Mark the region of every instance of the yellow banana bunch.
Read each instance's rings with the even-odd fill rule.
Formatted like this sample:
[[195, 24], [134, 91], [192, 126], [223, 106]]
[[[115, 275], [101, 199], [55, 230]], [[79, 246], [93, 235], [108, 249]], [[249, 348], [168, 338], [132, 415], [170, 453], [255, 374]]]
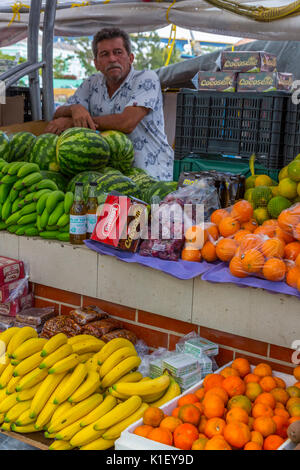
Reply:
[[64, 451], [68, 450], [72, 450], [73, 447], [71, 446], [69, 442], [57, 440], [58, 441], [55, 441], [50, 445], [48, 449], [51, 450], [57, 451], [61, 450]]
[[38, 368], [35, 368], [30, 372], [23, 376], [16, 386], [16, 391], [19, 392], [32, 387], [39, 383], [46, 378], [47, 374], [47, 370], [43, 370]]
[[68, 342], [68, 337], [63, 333], [58, 333], [50, 338], [46, 343], [41, 352], [41, 357], [45, 357], [50, 354], [51, 354], [57, 349]]
[[0, 333], [0, 341], [3, 341], [7, 347], [9, 343], [12, 338], [20, 329], [19, 327], [12, 327]]
[[94, 428], [94, 423], [91, 423], [91, 424], [85, 427], [79, 431], [71, 438], [70, 443], [73, 447], [80, 447], [89, 443], [97, 439], [102, 436], [104, 430], [98, 431], [97, 432]]
[[81, 427], [84, 427], [96, 422], [98, 420], [103, 416], [113, 409], [117, 404], [117, 401], [115, 397], [111, 396], [108, 396], [104, 398], [104, 400], [98, 406], [85, 416], [81, 419]]
[[[56, 391], [59, 388], [63, 388], [69, 377], [65, 375], [61, 381], [56, 389], [54, 390], [46, 403], [43, 408], [40, 412], [36, 420], [36, 421], [35, 425], [37, 430], [43, 429], [43, 427], [53, 419], [54, 415], [54, 414], [59, 412], [62, 405], [58, 406], [53, 403]], [[62, 412], [63, 413], [65, 409], [70, 409], [69, 403]]]
[[161, 376], [151, 380], [136, 382], [138, 383], [122, 383], [114, 384], [112, 388], [119, 393], [124, 394], [129, 396], [136, 395], [143, 396], [161, 392], [167, 389], [170, 383], [170, 375], [164, 374]]
[[55, 365], [58, 362], [70, 356], [73, 352], [72, 346], [67, 343], [61, 346], [52, 353], [46, 356], [40, 364], [39, 367], [40, 369], [44, 369], [44, 368], [48, 369]]
[[98, 360], [100, 365], [104, 363], [105, 360], [113, 354], [116, 350], [126, 346], [135, 349], [133, 344], [128, 340], [125, 338], [115, 338], [106, 343], [103, 347], [99, 353], [98, 356]]
[[137, 356], [137, 353], [135, 349], [131, 347], [126, 346], [117, 350], [108, 357], [101, 366], [100, 369], [100, 378], [102, 378], [123, 360], [129, 357], [133, 356]]
[[104, 439], [100, 437], [100, 438], [85, 445], [81, 447], [80, 446], [80, 450], [88, 450], [86, 451], [95, 450], [105, 450], [109, 449], [114, 446], [114, 444], [115, 440], [110, 440]]
[[40, 386], [33, 399], [30, 408], [30, 418], [36, 418], [39, 414], [52, 394], [59, 384], [63, 379], [66, 373], [60, 374], [48, 375], [43, 381]]
[[89, 352], [87, 353], [79, 354], [79, 362], [81, 363], [85, 363], [89, 360], [93, 358], [94, 354], [94, 352]]
[[[88, 373], [87, 367], [83, 364], [79, 363], [75, 368], [73, 372], [69, 374], [68, 379], [64, 386], [57, 389], [53, 402], [55, 404], [59, 404], [63, 402], [69, 398], [72, 393], [76, 391], [76, 390], [82, 383], [86, 377]], [[58, 374], [53, 374], [56, 375]]]
[[74, 353], [55, 363], [48, 371], [49, 374], [59, 374], [63, 372], [67, 371], [75, 367], [79, 362], [79, 357], [78, 355]]
[[112, 370], [105, 375], [101, 383], [102, 388], [104, 389], [109, 387], [116, 383], [123, 375], [127, 374], [132, 370], [136, 368], [140, 365], [141, 361], [140, 357], [135, 355], [127, 358], [121, 361], [119, 364], [112, 368]]
[[0, 389], [2, 389], [6, 387], [13, 375], [14, 370], [15, 366], [14, 366], [10, 363], [9, 363], [2, 373], [0, 379]]
[[17, 393], [12, 393], [14, 394], [9, 395], [1, 402], [0, 403], [0, 413], [7, 413], [9, 409], [10, 409], [17, 403], [16, 396], [17, 398]]
[[66, 441], [70, 441], [75, 434], [79, 432], [82, 428], [80, 425], [81, 417], [80, 419], [76, 421], [68, 426], [64, 428], [56, 434], [55, 435], [55, 439], [58, 440]]
[[18, 432], [22, 434], [37, 432], [37, 431], [34, 426], [34, 424], [30, 424], [23, 426], [18, 426], [14, 423], [12, 423], [11, 428], [12, 431], [14, 432]]
[[17, 366], [16, 364], [13, 374], [15, 376], [23, 376], [39, 366], [42, 360], [41, 356], [39, 351], [34, 354], [21, 361]]
[[73, 346], [74, 344], [79, 343], [83, 341], [89, 340], [95, 338], [94, 336], [87, 334], [81, 334], [74, 336], [67, 339], [67, 342]]
[[143, 375], [138, 371], [133, 371], [135, 372], [131, 372], [121, 377], [116, 383], [127, 382], [131, 383], [132, 382], [138, 382], [143, 379]]
[[13, 359], [18, 359], [16, 360], [21, 361], [34, 354], [41, 351], [43, 347], [47, 342], [47, 339], [43, 338], [34, 337], [29, 339], [28, 339], [21, 344], [11, 355]]
[[86, 379], [74, 392], [68, 399], [71, 403], [77, 403], [83, 400], [93, 394], [97, 389], [100, 385], [100, 383], [99, 374], [96, 372], [92, 370], [88, 372]]
[[20, 328], [12, 337], [7, 347], [7, 352], [9, 357], [11, 357], [18, 347], [27, 340], [31, 338], [35, 338], [39, 337], [37, 332], [34, 328], [27, 326]]
[[97, 353], [98, 352], [102, 349], [105, 344], [103, 341], [95, 337], [91, 337], [91, 339], [80, 342], [79, 342], [72, 344], [73, 352], [80, 355], [83, 354], [91, 352]]
[[29, 401], [20, 402], [16, 404], [6, 412], [4, 422], [15, 422], [23, 412], [29, 409], [31, 404], [31, 400], [27, 400]]
[[19, 416], [15, 422], [16, 426], [26, 426], [35, 422], [35, 418], [31, 418], [30, 415], [30, 409], [31, 408], [27, 409]]
[[136, 411], [126, 418], [112, 426], [105, 431], [102, 436], [103, 439], [114, 440], [118, 439], [123, 431], [129, 426], [138, 420], [143, 417], [145, 410], [150, 406], [146, 403], [142, 403], [138, 409]]
[[20, 377], [16, 377], [12, 376], [12, 377], [8, 383], [6, 387], [6, 394], [8, 395], [15, 392], [16, 391], [15, 389], [17, 385], [21, 378]]
[[25, 401], [33, 398], [38, 390], [40, 386], [40, 383], [37, 383], [37, 384], [27, 389], [25, 389], [22, 391], [16, 392], [16, 401], [20, 402], [21, 401]]
[[94, 429], [98, 431], [104, 429], [108, 428], [120, 421], [126, 418], [136, 411], [140, 407], [142, 403], [142, 399], [138, 396], [132, 396], [126, 401], [121, 403], [116, 406], [109, 412], [101, 418], [94, 423]]

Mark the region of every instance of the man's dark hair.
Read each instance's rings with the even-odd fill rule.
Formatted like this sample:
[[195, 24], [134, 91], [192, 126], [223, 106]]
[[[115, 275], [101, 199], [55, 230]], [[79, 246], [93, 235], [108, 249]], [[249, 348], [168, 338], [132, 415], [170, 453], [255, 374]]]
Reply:
[[103, 28], [98, 32], [94, 35], [92, 46], [94, 57], [95, 58], [97, 57], [97, 53], [98, 49], [97, 50], [98, 43], [104, 40], [118, 38], [122, 38], [123, 40], [124, 46], [129, 56], [131, 53], [131, 44], [130, 37], [127, 32], [118, 28]]

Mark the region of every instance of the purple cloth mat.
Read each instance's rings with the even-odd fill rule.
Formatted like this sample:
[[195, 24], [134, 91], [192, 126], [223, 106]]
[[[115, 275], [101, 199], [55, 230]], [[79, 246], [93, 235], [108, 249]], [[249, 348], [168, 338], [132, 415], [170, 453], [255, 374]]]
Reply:
[[180, 260], [174, 261], [162, 260], [158, 258], [148, 257], [142, 256], [137, 253], [132, 253], [115, 249], [113, 248], [92, 240], [85, 240], [84, 242], [87, 247], [103, 255], [108, 255], [113, 256], [123, 261], [130, 263], [137, 263], [163, 272], [177, 278], [184, 280], [191, 279], [200, 275], [201, 275], [217, 265], [213, 263], [208, 263], [204, 261], [200, 262], [193, 262]]
[[228, 265], [225, 263], [221, 263], [210, 270], [203, 274], [202, 279], [206, 281], [218, 283], [233, 283], [241, 287], [250, 287], [261, 288], [273, 293], [278, 293], [296, 296], [296, 297], [300, 298], [300, 292], [296, 289], [291, 287], [284, 282], [274, 282], [263, 279], [257, 277], [251, 276], [244, 278], [239, 278], [235, 277], [230, 273]]

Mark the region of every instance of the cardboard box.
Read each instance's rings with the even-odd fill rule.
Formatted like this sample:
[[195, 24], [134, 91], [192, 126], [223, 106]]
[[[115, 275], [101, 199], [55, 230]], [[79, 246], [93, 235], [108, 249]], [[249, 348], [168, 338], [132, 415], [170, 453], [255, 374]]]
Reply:
[[215, 72], [199, 71], [198, 74], [198, 90], [207, 91], [233, 92], [237, 91], [236, 90], [236, 84], [237, 72], [218, 72], [220, 71]]
[[237, 80], [237, 92], [259, 92], [282, 91], [289, 92], [292, 90], [293, 80], [294, 82], [293, 74], [289, 73], [273, 72], [263, 72], [259, 73], [239, 73]]
[[223, 51], [221, 54], [221, 71], [233, 71], [246, 73], [261, 72], [272, 72], [276, 71], [277, 63], [277, 59], [275, 55], [264, 51]]
[[18, 95], [19, 96], [6, 97], [6, 104], [0, 104], [0, 126], [6, 126], [14, 124], [19, 124], [24, 123], [24, 96]]

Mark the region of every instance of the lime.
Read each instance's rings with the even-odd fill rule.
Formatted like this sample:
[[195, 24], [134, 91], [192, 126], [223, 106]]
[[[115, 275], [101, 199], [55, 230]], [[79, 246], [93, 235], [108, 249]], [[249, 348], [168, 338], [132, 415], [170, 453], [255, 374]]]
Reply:
[[288, 199], [281, 196], [276, 196], [269, 201], [267, 208], [270, 215], [273, 219], [277, 219], [281, 212], [291, 206], [291, 201]]
[[255, 186], [255, 181], [257, 177], [257, 175], [252, 175], [246, 179], [245, 183], [245, 187], [246, 191], [247, 189], [254, 188]]
[[297, 183], [289, 178], [285, 178], [281, 180], [280, 181], [278, 186], [279, 190], [279, 195], [284, 197], [288, 199], [293, 199], [298, 196], [297, 189]]
[[292, 180], [296, 182], [300, 182], [300, 161], [299, 159], [291, 162], [288, 166], [288, 177]]

